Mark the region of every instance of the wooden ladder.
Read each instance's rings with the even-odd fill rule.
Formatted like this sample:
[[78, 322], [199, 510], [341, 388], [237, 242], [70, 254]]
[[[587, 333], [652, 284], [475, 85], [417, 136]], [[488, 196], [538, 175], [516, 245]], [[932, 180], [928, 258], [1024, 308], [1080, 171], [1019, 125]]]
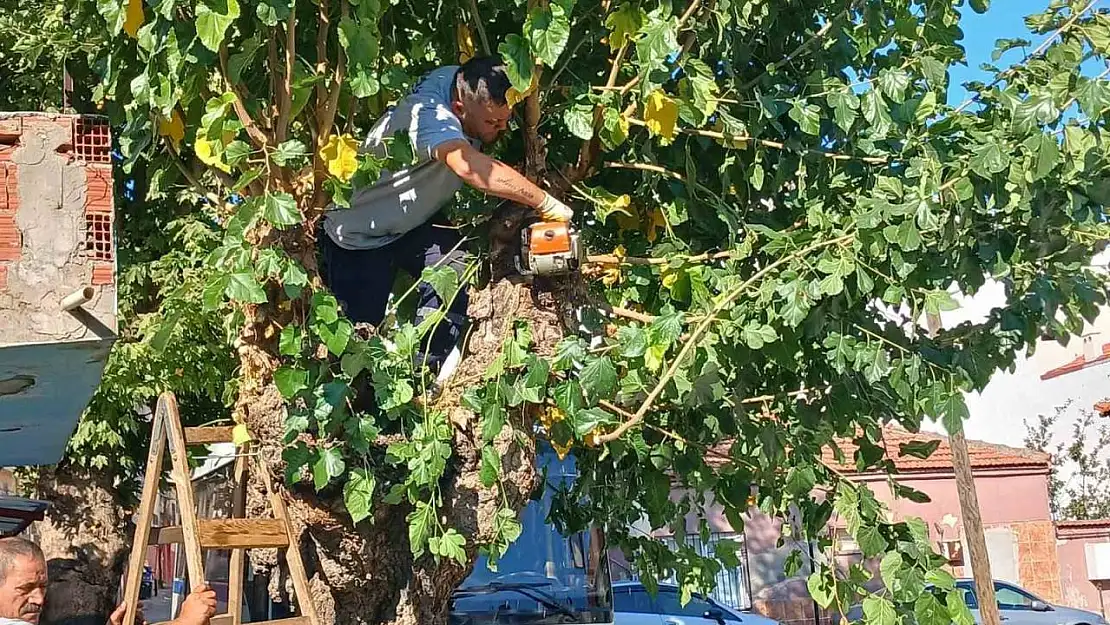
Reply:
[[[273, 519], [245, 518], [246, 485], [250, 442], [237, 448], [234, 470], [231, 519], [198, 519], [186, 448], [190, 445], [233, 442], [233, 427], [182, 427], [175, 396], [168, 391], [159, 397], [153, 421], [151, 444], [147, 461], [137, 523], [125, 582], [124, 599], [128, 607], [123, 623], [134, 623], [148, 545], [183, 544], [190, 583], [195, 584], [205, 579], [202, 549], [226, 549], [231, 551], [229, 571], [228, 613], [212, 617], [211, 625], [240, 625], [242, 620], [242, 600], [246, 550], [254, 548], [278, 548], [284, 550], [300, 616], [273, 621], [273, 625], [320, 625], [309, 589], [306, 572], [281, 493], [275, 489], [270, 473], [256, 459], [253, 464], [263, 480], [274, 515]], [[172, 463], [171, 479], [176, 489], [181, 526], [151, 528], [167, 439]]]

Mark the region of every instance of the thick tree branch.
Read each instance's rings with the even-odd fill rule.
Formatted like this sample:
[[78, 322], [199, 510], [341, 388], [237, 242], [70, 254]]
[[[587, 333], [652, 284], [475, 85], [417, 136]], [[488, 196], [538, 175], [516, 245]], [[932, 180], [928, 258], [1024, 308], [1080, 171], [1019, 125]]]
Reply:
[[[677, 131], [686, 134], [697, 135], [721, 140], [751, 142], [781, 150], [787, 150], [792, 149], [781, 142], [765, 139], [754, 138], [746, 135], [731, 135], [719, 132], [696, 129], [685, 129], [681, 128]], [[885, 164], [889, 161], [884, 157], [878, 157], [858, 156], [833, 152], [810, 148], [802, 148], [802, 151], [836, 161], [848, 161], [855, 160], [871, 164]], [[646, 127], [646, 121], [634, 118], [629, 118], [629, 124]]]
[[[284, 76], [280, 85], [278, 120], [275, 125], [275, 136], [278, 143], [284, 142], [287, 137], [292, 107], [292, 88], [296, 59], [296, 45], [295, 41], [296, 27], [296, 5], [294, 0], [285, 27], [285, 45]], [[326, 0], [321, 0], [321, 6], [326, 5]]]
[[734, 301], [756, 282], [782, 265], [807, 255], [819, 249], [848, 242], [854, 238], [854, 233], [815, 243], [771, 263], [754, 274], [734, 289], [724, 294], [706, 317], [699, 323], [672, 362], [670, 366], [630, 419], [621, 424], [612, 432], [598, 437], [598, 444], [607, 443], [618, 439], [625, 433], [642, 421], [654, 402], [662, 393], [665, 387], [675, 375], [685, 359], [696, 347], [719, 313], [732, 305]]
[[262, 148], [272, 143], [267, 133], [260, 127], [256, 123], [245, 107], [245, 100], [237, 85], [230, 80], [228, 69], [228, 53], [226, 39], [221, 45], [218, 53], [221, 76], [225, 85], [233, 94], [235, 98], [232, 104], [237, 116], [247, 132], [255, 147]]
[[[593, 123], [593, 136], [582, 145], [576, 166], [571, 174], [567, 177], [572, 185], [588, 177], [591, 169], [600, 152], [600, 143], [599, 132], [602, 127], [604, 118], [604, 107], [600, 106], [595, 107]], [[605, 88], [612, 89], [615, 85], [624, 56], [628, 49], [630, 43], [626, 40], [619, 48], [612, 60], [610, 70]]]
[[631, 265], [635, 266], [652, 265], [661, 265], [670, 264], [676, 261], [681, 261], [687, 263], [696, 263], [715, 260], [733, 258], [738, 253], [730, 251], [721, 251], [723, 252], [710, 253], [688, 256], [648, 257], [631, 257], [612, 255], [591, 255], [587, 257], [587, 262], [591, 264], [616, 265]]

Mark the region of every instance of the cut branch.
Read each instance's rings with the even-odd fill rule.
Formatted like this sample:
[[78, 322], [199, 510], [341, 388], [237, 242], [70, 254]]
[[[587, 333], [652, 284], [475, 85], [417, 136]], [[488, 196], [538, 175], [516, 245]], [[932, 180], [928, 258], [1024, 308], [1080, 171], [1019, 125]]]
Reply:
[[[677, 130], [681, 133], [729, 141], [753, 142], [764, 146], [781, 150], [788, 150], [793, 149], [781, 142], [765, 139], [755, 138], [745, 135], [732, 135], [720, 132], [695, 129], [687, 129], [681, 128]], [[837, 161], [849, 161], [854, 160], [872, 164], [885, 164], [889, 161], [884, 157], [858, 156], [832, 152], [811, 148], [801, 148], [801, 151]], [[636, 118], [628, 118], [629, 124], [646, 127], [646, 122]]]
[[587, 257], [587, 263], [609, 265], [631, 265], [635, 266], [652, 265], [663, 265], [678, 261], [689, 263], [696, 263], [715, 260], [732, 258], [739, 253], [732, 251], [723, 251], [712, 253], [705, 253], [691, 256], [651, 257], [631, 257], [608, 254], [602, 255], [591, 255]]
[[721, 311], [732, 305], [733, 301], [745, 292], [756, 282], [782, 265], [805, 256], [819, 249], [844, 243], [854, 238], [854, 233], [812, 244], [772, 263], [757, 272], [734, 289], [724, 294], [710, 312], [698, 325], [691, 334], [667, 370], [644, 400], [631, 419], [624, 422], [613, 431], [598, 438], [598, 444], [607, 443], [618, 439], [625, 433], [642, 421], [654, 402], [662, 393], [665, 387], [675, 375], [685, 359], [695, 348]]
[[664, 175], [680, 181], [685, 181], [685, 177], [681, 174], [657, 165], [642, 163], [631, 163], [611, 161], [605, 161], [604, 166], [608, 168], [627, 169], [647, 171]]

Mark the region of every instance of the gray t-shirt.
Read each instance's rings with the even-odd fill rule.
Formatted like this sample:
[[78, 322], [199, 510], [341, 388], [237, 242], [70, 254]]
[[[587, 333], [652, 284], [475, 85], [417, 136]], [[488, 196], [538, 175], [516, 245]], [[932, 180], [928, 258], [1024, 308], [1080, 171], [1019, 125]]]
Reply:
[[463, 184], [462, 180], [443, 163], [434, 158], [433, 150], [444, 142], [461, 139], [470, 141], [477, 148], [481, 143], [464, 136], [461, 122], [451, 110], [451, 92], [458, 66], [445, 66], [429, 73], [417, 83], [413, 90], [375, 124], [363, 144], [362, 150], [384, 158], [387, 151], [384, 141], [399, 131], [406, 132], [414, 149], [416, 162], [413, 166], [395, 171], [383, 171], [377, 182], [370, 186], [354, 190], [350, 208], [332, 208], [324, 218], [324, 230], [339, 247], [354, 250], [374, 249], [386, 245], [426, 222], [451, 200]]

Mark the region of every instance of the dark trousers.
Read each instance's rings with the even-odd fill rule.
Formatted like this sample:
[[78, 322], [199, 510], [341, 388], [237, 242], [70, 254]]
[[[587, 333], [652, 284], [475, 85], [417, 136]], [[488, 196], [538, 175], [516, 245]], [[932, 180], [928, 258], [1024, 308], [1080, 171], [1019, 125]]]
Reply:
[[[339, 247], [325, 232], [319, 232], [318, 241], [323, 263], [322, 272], [323, 278], [352, 322], [364, 322], [378, 326], [384, 318], [396, 271], [400, 269], [419, 279], [425, 267], [448, 266], [462, 278], [465, 267], [465, 254], [459, 245], [460, 238], [456, 230], [434, 226], [430, 221], [387, 245], [373, 250], [350, 250]], [[447, 313], [424, 343], [428, 364], [435, 372], [459, 340], [467, 320], [468, 294], [464, 286], [449, 305]], [[429, 284], [422, 281], [417, 285], [417, 323], [446, 304]]]

